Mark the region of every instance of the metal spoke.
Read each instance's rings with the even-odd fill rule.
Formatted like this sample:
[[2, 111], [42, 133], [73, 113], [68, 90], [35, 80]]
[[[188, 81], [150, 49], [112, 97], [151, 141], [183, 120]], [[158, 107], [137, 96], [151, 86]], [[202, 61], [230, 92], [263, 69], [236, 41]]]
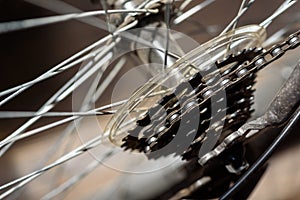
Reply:
[[116, 10], [112, 10], [102, 11], [104, 10], [96, 11], [92, 11], [80, 13], [76, 13], [60, 15], [47, 17], [43, 17], [34, 19], [28, 19], [19, 21], [5, 22], [0, 23], [0, 34], [6, 33], [14, 31], [22, 30], [35, 27], [52, 24], [60, 22], [64, 22], [69, 20], [76, 19], [93, 16], [99, 15], [103, 15], [107, 13], [111, 14], [120, 13], [155, 13], [158, 11], [156, 10], [141, 9], [127, 10], [118, 10], [114, 9]]
[[202, 2], [185, 12], [181, 14], [181, 15], [174, 19], [173, 23], [177, 25], [178, 24], [184, 21], [189, 18], [193, 15], [200, 11], [212, 3], [216, 1], [217, 0], [206, 0]]
[[283, 13], [289, 8], [297, 2], [297, 0], [285, 0], [280, 6], [279, 8], [272, 13], [272, 15], [267, 18], [267, 19], [260, 23], [260, 27], [261, 26], [265, 28], [267, 28], [274, 20], [276, 18]]
[[102, 162], [113, 156], [116, 152], [115, 152], [111, 150], [103, 155], [100, 160], [95, 160], [89, 164], [86, 168], [79, 173], [69, 179], [59, 186], [54, 189], [50, 192], [41, 198], [41, 199], [46, 200], [50, 199], [49, 200], [54, 198], [60, 194], [64, 193], [70, 190], [74, 185], [78, 183], [88, 175], [94, 171], [98, 166], [102, 164]]
[[2, 190], [10, 188], [10, 189], [0, 195], [0, 199], [2, 199], [6, 197], [14, 192], [18, 190], [30, 182], [43, 174], [49, 170], [62, 164], [68, 161], [85, 153], [89, 150], [94, 148], [100, 144], [101, 144], [104, 139], [105, 139], [105, 135], [103, 136], [101, 135], [80, 146], [68, 153], [58, 159], [52, 163], [42, 168], [31, 173], [21, 177], [1, 186], [0, 185], [0, 190]]
[[[24, 0], [27, 2], [40, 7], [59, 14], [73, 13], [76, 12], [83, 12], [83, 11], [67, 3], [60, 0], [50, 0], [52, 1], [46, 0]], [[96, 17], [91, 16], [89, 17], [76, 19], [76, 20], [86, 24], [102, 30], [106, 30], [106, 26], [104, 22], [100, 19]]]
[[[104, 57], [103, 59], [98, 62], [94, 63], [93, 61], [90, 62], [84, 67], [60, 89], [35, 113], [40, 114], [48, 112], [53, 108], [54, 108], [57, 103], [61, 101], [70, 94], [80, 85], [92, 75], [96, 72], [110, 59], [111, 59], [112, 55], [111, 54], [104, 55], [107, 53], [111, 46], [107, 48], [107, 51], [103, 51], [101, 52]], [[39, 116], [32, 118], [25, 123], [15, 131], [2, 141], [4, 141], [8, 140], [20, 134], [29, 127], [41, 118], [42, 117]], [[6, 146], [0, 150], [0, 156], [2, 156], [10, 147], [13, 143], [10, 143], [10, 144]]]
[[235, 26], [237, 22], [241, 17], [249, 8], [254, 2], [256, 0], [250, 0], [246, 3], [248, 4], [245, 4], [245, 1], [243, 1], [239, 10], [237, 14], [234, 18], [226, 27], [220, 34], [220, 35], [224, 35], [224, 34], [229, 31], [228, 30], [232, 28], [234, 29]]
[[167, 2], [166, 7], [165, 19], [166, 27], [166, 37], [165, 52], [164, 57], [163, 70], [165, 70], [168, 64], [168, 53], [169, 49], [170, 35], [170, 21], [171, 9], [173, 2], [172, 0], [169, 2]]

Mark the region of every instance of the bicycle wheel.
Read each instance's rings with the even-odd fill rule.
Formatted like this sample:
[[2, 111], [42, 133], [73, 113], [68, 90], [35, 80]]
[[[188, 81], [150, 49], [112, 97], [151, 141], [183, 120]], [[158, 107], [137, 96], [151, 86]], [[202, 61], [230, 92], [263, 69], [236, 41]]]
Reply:
[[[125, 148], [136, 150], [137, 148], [129, 145], [121, 147], [127, 135], [118, 134], [121, 126], [123, 134], [132, 128], [133, 122], [140, 120], [145, 116], [145, 112], [159, 100], [166, 96], [183, 81], [188, 79], [196, 73], [193, 65], [199, 66], [196, 60], [200, 58], [205, 69], [204, 61], [212, 63], [225, 57], [253, 47], [266, 47], [277, 42], [299, 28], [299, 21], [297, 17], [289, 19], [299, 11], [299, 4], [287, 0], [282, 8], [283, 14], [276, 19], [268, 18], [272, 13], [276, 18], [279, 13], [274, 12], [282, 2], [228, 1], [228, 5], [218, 1], [123, 1], [73, 1], [71, 5], [64, 1], [43, 1], [27, 0], [23, 2], [11, 2], [1, 1], [1, 59], [4, 66], [1, 81], [1, 115], [2, 119], [1, 148], [1, 164], [3, 175], [1, 198], [42, 198], [46, 199], [59, 198], [110, 198], [117, 199], [121, 198], [140, 199], [151, 198], [169, 188], [172, 184], [183, 182], [185, 175], [181, 170], [189, 161], [181, 160], [179, 155], [174, 157], [173, 153], [182, 154], [172, 148], [163, 154], [150, 156], [134, 151], [124, 151]], [[266, 26], [268, 35], [277, 32], [275, 36], [262, 41], [266, 32], [239, 28], [249, 24], [261, 24]], [[269, 102], [274, 93], [268, 95], [259, 93], [259, 89], [267, 85], [258, 78], [258, 92], [254, 102]], [[234, 128], [246, 122], [251, 113], [250, 105], [242, 105], [248, 107]], [[159, 74], [167, 75], [169, 79], [154, 88], [147, 86], [149, 80], [155, 83], [160, 82], [164, 76]], [[189, 68], [179, 68], [180, 60], [193, 61]], [[297, 55], [286, 56], [286, 63], [297, 63]], [[124, 103], [135, 92], [130, 102], [138, 98], [138, 106]], [[180, 145], [183, 151], [188, 148], [193, 138]], [[265, 105], [258, 104], [255, 115], [260, 115]], [[227, 38], [223, 40], [213, 40], [223, 31]], [[281, 78], [282, 82], [271, 86], [275, 93], [285, 78]], [[291, 67], [284, 67], [285, 74], [291, 71]], [[266, 74], [274, 73], [273, 65], [270, 69]], [[173, 69], [179, 69], [180, 73], [173, 73]], [[129, 123], [116, 116], [123, 116]], [[148, 99], [140, 104], [140, 99]], [[207, 45], [199, 46], [209, 40]], [[144, 89], [136, 90], [144, 85]], [[36, 20], [23, 21], [32, 18]], [[239, 32], [241, 38], [236, 37]], [[267, 99], [260, 100], [261, 96]], [[199, 115], [196, 120], [201, 120]], [[216, 45], [215, 50], [211, 46]]]

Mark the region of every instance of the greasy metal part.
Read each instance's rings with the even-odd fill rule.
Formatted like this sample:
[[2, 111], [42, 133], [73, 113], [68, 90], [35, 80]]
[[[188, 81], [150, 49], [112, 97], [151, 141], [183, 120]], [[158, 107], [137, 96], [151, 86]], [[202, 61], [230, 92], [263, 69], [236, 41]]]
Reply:
[[271, 156], [272, 154], [289, 133], [292, 127], [299, 121], [300, 117], [300, 107], [299, 105], [297, 109], [292, 115], [292, 116], [287, 124], [276, 139], [274, 141], [262, 155], [243, 175], [233, 186], [220, 197], [220, 200], [231, 199], [233, 198], [231, 197], [240, 191], [241, 191], [242, 187], [244, 187], [247, 182], [251, 181], [251, 180], [263, 166], [266, 162]]
[[299, 62], [292, 73], [287, 81], [280, 90], [276, 96], [276, 97], [272, 102], [267, 111], [265, 116], [265, 120], [274, 125], [283, 123], [290, 115], [291, 112], [295, 106], [299, 103], [300, 99], [300, 62]]
[[[290, 117], [297, 106], [300, 102], [300, 91], [299, 93], [300, 85], [300, 63], [298, 63], [288, 80], [283, 86], [271, 104], [268, 110], [265, 115], [257, 119], [246, 124], [240, 128], [236, 135], [242, 132], [248, 133], [247, 137], [256, 136], [252, 135], [258, 132], [256, 129], [262, 130], [269, 126], [277, 126], [281, 124], [286, 122], [287, 118], [291, 119], [290, 120], [278, 137], [272, 144], [265, 152], [228, 191], [221, 195], [221, 199], [243, 199], [247, 198], [257, 183], [263, 173], [265, 169], [263, 166], [266, 161], [278, 145], [285, 137], [292, 126], [300, 117], [300, 106], [294, 113], [294, 115], [290, 118]], [[203, 168], [211, 168], [213, 163], [219, 162], [221, 158], [215, 156], [208, 159], [212, 162], [207, 163], [207, 162], [200, 163], [204, 165]], [[226, 153], [232, 146], [228, 139], [226, 144], [226, 138], [220, 146], [226, 147], [218, 155]], [[233, 139], [235, 144], [238, 143], [243, 143], [244, 138], [238, 138], [234, 140], [234, 137], [229, 137], [234, 134], [230, 134], [227, 139], [229, 138]], [[255, 130], [249, 131], [248, 129], [252, 127]], [[199, 198], [196, 196], [187, 196], [193, 198]], [[249, 184], [253, 186], [249, 189]], [[207, 176], [207, 174], [203, 174], [203, 176]], [[207, 154], [208, 156], [211, 152]]]
[[259, 131], [268, 127], [273, 126], [279, 125], [285, 122], [290, 116], [296, 106], [299, 105], [300, 101], [300, 62], [299, 62], [289, 78], [280, 90], [264, 115], [256, 119], [245, 124], [236, 131], [226, 137], [226, 139], [212, 151], [206, 154], [206, 155], [199, 159], [199, 163], [203, 165], [208, 161], [213, 158], [219, 155], [227, 148], [235, 142], [255, 136]]
[[[201, 120], [198, 127], [189, 127], [188, 123], [185, 129], [188, 130], [197, 132], [195, 139], [188, 150], [184, 153], [183, 157], [186, 159], [191, 159], [199, 151], [200, 145], [203, 141], [205, 132], [208, 132], [210, 119], [217, 116], [211, 116], [210, 111], [210, 102], [204, 103], [205, 94], [211, 90], [202, 91], [207, 87], [205, 83], [200, 80], [205, 79], [208, 81], [215, 78], [213, 72], [202, 78], [200, 73], [195, 74], [187, 83], [183, 83], [176, 88], [178, 91], [173, 95], [166, 96], [158, 103], [156, 107], [149, 109], [148, 114], [144, 118], [137, 121], [138, 127], [132, 130], [128, 136], [124, 138], [124, 142], [122, 146], [127, 149], [143, 151], [146, 153], [153, 151], [162, 147], [170, 141], [174, 137], [173, 134], [176, 134], [176, 123], [180, 119], [182, 124], [182, 117], [184, 109], [179, 106], [172, 106], [182, 99], [190, 99], [189, 95], [184, 95], [181, 97], [175, 94], [179, 94], [186, 88], [185, 84], [191, 84], [198, 95], [197, 98], [202, 105], [195, 105], [192, 101], [184, 100], [182, 107], [186, 106], [189, 111], [191, 107], [194, 111], [199, 110], [200, 112]], [[227, 131], [244, 123], [249, 118], [251, 113], [250, 108], [252, 100], [252, 95], [253, 91], [250, 87], [253, 85], [255, 76], [248, 76], [242, 84], [236, 85], [227, 89], [227, 99], [228, 105], [226, 118], [220, 120], [225, 120], [226, 126], [222, 131]], [[219, 62], [217, 64], [222, 74], [227, 75], [231, 70], [235, 70], [235, 66], [238, 66], [245, 61], [250, 60], [260, 53], [261, 53], [261, 49], [253, 49], [243, 51], [236, 55], [231, 55]], [[164, 108], [169, 113], [174, 113], [166, 117], [170, 119], [171, 124], [166, 127], [165, 118], [159, 118], [163, 109], [160, 108]], [[177, 147], [176, 152], [168, 152], [171, 153], [182, 154], [185, 149], [180, 150]], [[152, 119], [156, 116], [160, 119], [159, 120], [150, 122], [150, 115]], [[140, 125], [144, 126], [151, 125], [151, 126], [142, 131]], [[147, 138], [139, 138], [138, 135], [142, 133]], [[187, 94], [196, 94], [191, 91], [186, 91]], [[159, 134], [155, 134], [155, 127], [161, 127], [156, 129]], [[219, 126], [213, 127], [212, 125], [211, 131]], [[175, 113], [182, 112], [181, 116]], [[230, 67], [226, 66], [231, 63]], [[220, 84], [224, 84], [223, 80]], [[159, 156], [167, 156], [165, 154]], [[186, 132], [187, 135], [189, 131]]]
[[[145, 0], [147, 1], [141, 0], [129, 0], [131, 1], [125, 0], [111, 0], [107, 2], [109, 6], [115, 9], [121, 8], [122, 9], [129, 9], [127, 10], [140, 8], [149, 9], [155, 9], [160, 10], [164, 8], [165, 2], [160, 0]], [[118, 27], [119, 29], [127, 25], [136, 21], [139, 23], [149, 16], [149, 14], [140, 14], [130, 13], [128, 14], [115, 14], [111, 15], [111, 19], [112, 23]], [[152, 14], [150, 18], [154, 16]], [[158, 12], [156, 14], [160, 13], [162, 12]]]
[[[159, 118], [152, 124], [148, 121], [145, 125], [151, 124], [142, 132], [145, 137], [139, 138], [138, 136], [143, 129], [144, 128], [139, 127], [133, 130], [127, 137], [123, 138], [124, 142], [122, 146], [128, 149], [143, 151], [146, 153], [162, 148], [164, 145], [169, 143], [174, 137], [176, 133], [177, 127], [176, 123], [180, 121], [186, 112], [181, 112], [178, 104], [175, 103], [179, 100], [171, 96], [161, 101], [163, 102], [159, 108], [153, 108], [152, 112], [157, 114], [158, 118], [160, 116], [159, 112], [160, 108], [164, 107], [167, 109], [167, 116]], [[245, 64], [239, 65], [231, 71], [227, 72], [221, 80], [217, 80], [215, 84], [222, 84], [223, 88], [229, 88], [234, 86], [243, 85], [242, 82], [246, 77], [259, 70], [280, 57], [287, 51], [297, 47], [300, 43], [299, 36], [300, 30], [286, 40], [255, 57], [254, 59], [247, 63], [243, 60], [238, 60]], [[248, 137], [271, 124], [277, 123], [283, 120], [289, 112], [291, 108], [287, 102], [291, 102], [284, 99], [280, 98], [274, 101], [273, 106], [278, 106], [278, 108], [269, 110], [266, 115], [268, 117], [259, 118], [255, 121], [247, 123], [233, 133], [226, 137], [224, 141], [219, 144], [213, 151], [200, 158], [199, 162], [203, 165], [210, 159], [217, 156], [227, 148], [228, 146], [239, 138]], [[183, 154], [183, 158], [190, 159], [196, 156], [198, 151], [206, 137], [205, 136], [206, 128], [201, 130], [202, 123], [210, 121], [214, 116], [207, 115], [199, 125], [196, 136], [194, 140], [187, 151]], [[198, 110], [209, 110], [209, 107], [198, 107], [205, 104], [203, 103], [219, 91], [202, 83], [203, 85], [200, 90], [202, 92], [196, 92], [196, 99], [198, 99], [199, 104], [189, 107], [188, 110], [196, 108], [201, 108]], [[235, 118], [233, 112], [226, 116], [227, 120], [232, 121], [239, 119], [247, 112], [249, 115], [250, 110], [243, 112]], [[165, 127], [162, 133], [154, 131], [151, 127]], [[237, 121], [237, 124], [232, 124], [231, 130], [236, 130], [238, 124], [242, 125], [244, 121]], [[298, 98], [297, 95], [283, 91], [282, 94], [287, 94], [292, 95], [293, 101]], [[296, 84], [300, 80], [295, 80], [292, 82], [288, 82], [288, 88]], [[182, 149], [177, 152], [167, 152], [167, 155], [172, 153], [181, 154]], [[181, 88], [179, 91], [185, 88], [184, 84], [182, 84], [177, 88]], [[165, 119], [170, 119], [167, 126], [164, 123]], [[293, 93], [297, 93], [298, 89], [294, 87]], [[278, 109], [283, 109], [282, 115], [278, 110]], [[228, 131], [228, 127], [224, 126], [223, 129]], [[209, 78], [206, 81], [213, 79], [213, 75]], [[224, 84], [224, 80], [228, 80], [228, 83]], [[167, 106], [166, 102], [173, 102]], [[187, 129], [187, 133], [194, 130]], [[190, 98], [184, 98], [186, 102]], [[208, 91], [210, 95], [205, 95]], [[143, 118], [139, 122], [145, 121]], [[245, 99], [241, 99], [240, 101], [245, 101]], [[230, 61], [230, 57], [226, 59]], [[196, 88], [199, 87], [196, 83]], [[238, 96], [243, 94], [237, 94]]]
[[[211, 161], [208, 165], [202, 166], [199, 165], [196, 159], [194, 159], [184, 165], [182, 169], [185, 171], [186, 176], [184, 181], [171, 186], [169, 190], [155, 196], [155, 198], [150, 199], [168, 199], [176, 197], [178, 195], [178, 191], [182, 191], [185, 196], [181, 195], [181, 198], [176, 199], [213, 199], [217, 198], [227, 191], [230, 185], [240, 174], [231, 173], [227, 170], [225, 166], [230, 162], [241, 162], [237, 160], [244, 154], [245, 150], [243, 146], [240, 145], [233, 148], [227, 149], [225, 153], [217, 158]], [[202, 184], [197, 184], [198, 180], [200, 180], [199, 183], [203, 183], [203, 180], [208, 180]], [[234, 158], [234, 161], [231, 159], [232, 155], [238, 156]]]
[[[224, 91], [227, 88], [244, 79], [248, 76], [252, 76], [253, 72], [252, 71], [241, 77], [236, 77], [241, 67], [237, 67], [234, 71], [226, 70], [223, 72], [222, 79], [216, 77], [221, 76], [216, 67], [215, 61], [223, 58], [228, 49], [226, 48], [229, 43], [231, 44], [231, 53], [243, 54], [241, 51], [246, 48], [248, 48], [260, 46], [266, 35], [266, 33], [264, 29], [256, 25], [248, 25], [229, 32], [224, 35], [215, 38], [198, 47], [187, 54], [180, 59], [173, 65], [166, 69], [166, 73], [160, 74], [152, 78], [145, 85], [140, 88], [131, 96], [129, 100], [111, 119], [106, 128], [106, 132], [108, 132], [109, 138], [112, 143], [118, 146], [123, 144], [122, 139], [128, 135], [128, 130], [133, 127], [126, 126], [126, 121], [135, 108], [146, 100], [149, 95], [155, 90], [157, 90], [167, 81], [172, 85], [167, 87], [174, 89], [181, 83], [200, 71], [202, 75], [212, 74], [202, 81], [210, 84], [207, 88], [203, 83], [200, 89], [195, 91], [194, 94], [189, 95], [189, 98], [196, 99], [198, 94], [205, 99], [189, 109], [193, 109], [197, 106], [201, 105], [213, 98], [218, 94], [221, 94], [225, 96]], [[168, 114], [167, 118], [170, 118], [174, 113], [172, 112]], [[141, 113], [141, 115], [135, 118], [140, 119], [144, 113]], [[212, 108], [216, 114], [217, 111], [213, 106]]]

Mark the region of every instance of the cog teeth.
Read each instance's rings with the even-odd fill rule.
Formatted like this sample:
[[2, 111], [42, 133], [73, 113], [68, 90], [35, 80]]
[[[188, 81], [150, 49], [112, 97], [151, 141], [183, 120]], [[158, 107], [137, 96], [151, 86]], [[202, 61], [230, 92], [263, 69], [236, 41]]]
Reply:
[[[237, 84], [226, 86], [227, 102], [228, 107], [213, 116], [211, 114], [211, 103], [207, 101], [203, 95], [203, 90], [207, 87], [203, 80], [202, 75], [198, 72], [193, 75], [189, 80], [180, 84], [172, 93], [165, 96], [160, 100], [153, 107], [149, 109], [146, 115], [141, 119], [136, 122], [136, 127], [129, 131], [129, 135], [123, 138], [123, 143], [121, 147], [125, 150], [144, 152], [149, 159], [155, 159], [173, 154], [176, 155], [181, 155], [183, 160], [189, 160], [197, 157], [202, 144], [206, 139], [206, 132], [222, 128], [222, 137], [235, 130], [247, 121], [253, 111], [250, 106], [253, 104], [253, 94], [254, 90], [252, 87], [255, 81], [256, 74], [246, 77]], [[175, 138], [179, 124], [186, 127], [185, 137], [188, 138], [188, 131], [194, 131], [196, 135], [188, 148], [183, 149], [181, 143], [176, 144], [177, 149], [162, 151], [164, 152], [159, 154], [155, 152], [162, 148]], [[252, 49], [244, 50], [234, 55], [230, 55], [221, 61], [218, 61], [218, 67], [221, 68], [232, 63], [236, 64], [230, 70], [234, 70], [237, 65], [246, 61], [252, 60], [263, 49], [253, 48]], [[198, 129], [192, 129], [189, 124], [190, 119], [183, 119], [181, 115], [184, 111], [193, 112], [199, 112], [200, 118]], [[178, 102], [187, 102], [189, 99], [187, 94], [195, 96], [197, 103], [202, 103], [198, 106], [190, 107], [188, 103], [182, 108]], [[213, 118], [218, 119], [224, 111], [227, 116], [223, 119], [224, 127], [217, 125], [215, 127], [210, 127], [210, 122]], [[161, 108], [167, 113], [168, 118], [162, 117]], [[182, 94], [179, 98], [174, 94]], [[188, 87], [192, 85], [192, 90]], [[142, 133], [144, 137], [139, 137]], [[212, 82], [214, 83], [214, 80], [210, 78]]]
[[219, 68], [223, 67], [231, 63], [235, 63], [236, 62], [240, 64], [247, 60], [250, 61], [256, 57], [259, 54], [263, 51], [263, 48], [252, 48], [248, 49], [244, 49], [243, 51], [238, 52], [235, 54], [231, 54], [227, 56], [223, 59], [215, 62], [218, 67]]

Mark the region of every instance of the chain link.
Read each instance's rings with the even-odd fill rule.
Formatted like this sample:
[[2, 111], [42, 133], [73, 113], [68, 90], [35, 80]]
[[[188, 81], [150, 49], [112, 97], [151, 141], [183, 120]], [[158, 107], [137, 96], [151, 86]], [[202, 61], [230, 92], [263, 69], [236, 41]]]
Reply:
[[[210, 160], [221, 154], [223, 152], [232, 144], [237, 142], [241, 142], [249, 138], [252, 136], [251, 131], [251, 127], [254, 126], [256, 130], [253, 130], [256, 134], [257, 130], [261, 130], [273, 124], [267, 124], [270, 122], [265, 121], [264, 116], [263, 116], [253, 121], [248, 124], [243, 125], [241, 128], [227, 136], [216, 148], [209, 152], [199, 159], [199, 163], [203, 165], [207, 163]], [[289, 36], [286, 40], [279, 44], [275, 45], [252, 61], [248, 66], [252, 65], [256, 66], [256, 69], [259, 70], [278, 59], [285, 54], [288, 50], [294, 49], [300, 45], [300, 31], [297, 32]], [[250, 135], [248, 138], [248, 134]]]
[[[253, 60], [238, 59], [239, 63], [236, 68], [232, 69], [223, 73], [221, 78], [217, 80], [213, 80], [214, 78], [215, 71], [209, 74], [203, 78], [198, 76], [199, 74], [194, 75], [190, 81], [196, 78], [200, 79], [196, 88], [192, 91], [186, 94], [187, 90], [183, 90], [185, 82], [178, 87], [184, 92], [179, 92], [180, 95], [175, 97], [171, 95], [165, 97], [163, 105], [158, 109], [154, 107], [152, 110], [153, 114], [152, 117], [158, 117], [146, 128], [137, 129], [135, 135], [141, 133], [149, 138], [143, 138], [131, 143], [136, 143], [131, 146], [129, 140], [130, 136], [125, 137], [123, 147], [131, 149], [137, 149], [144, 152], [150, 151], [149, 145], [151, 147], [155, 146], [160, 139], [164, 138], [166, 133], [170, 132], [170, 129], [184, 117], [191, 110], [202, 106], [210, 99], [219, 92], [233, 86], [238, 85], [245, 79], [281, 57], [289, 50], [293, 49], [299, 46], [300, 42], [299, 35], [300, 35], [300, 30], [289, 36], [287, 39], [280, 43], [275, 45], [266, 51], [261, 51]], [[203, 142], [205, 136], [199, 134], [192, 144], [196, 146]], [[161, 114], [165, 107], [168, 114], [167, 117]], [[166, 106], [169, 101], [175, 98], [178, 99], [168, 106]], [[170, 124], [166, 127], [164, 126], [165, 120], [163, 119], [168, 119]], [[184, 98], [184, 102], [179, 107], [178, 100]], [[220, 120], [230, 119], [233, 113]], [[205, 118], [206, 122], [211, 120], [213, 116]], [[200, 103], [194, 104], [191, 103], [196, 99]], [[206, 134], [212, 128], [210, 127], [205, 130]], [[213, 84], [206, 85], [206, 82], [211, 81]], [[204, 114], [208, 110], [199, 110]], [[181, 107], [186, 108], [181, 111]], [[227, 110], [222, 110], [219, 112], [223, 112]], [[245, 52], [240, 53], [245, 55]], [[154, 128], [155, 125], [158, 128]], [[221, 126], [216, 128], [222, 128]]]

